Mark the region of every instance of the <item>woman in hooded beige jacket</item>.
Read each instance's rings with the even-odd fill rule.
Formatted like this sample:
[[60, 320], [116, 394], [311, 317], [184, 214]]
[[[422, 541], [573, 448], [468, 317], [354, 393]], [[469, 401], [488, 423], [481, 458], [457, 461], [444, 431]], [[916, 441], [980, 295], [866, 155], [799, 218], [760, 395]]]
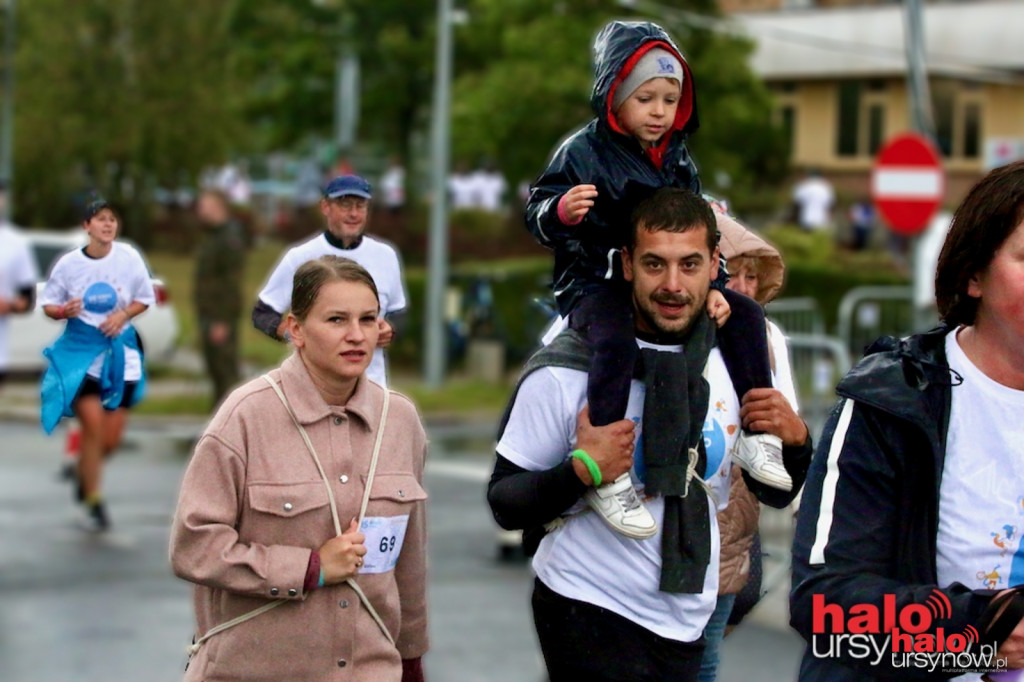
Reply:
[[[183, 480], [170, 543], [171, 562], [176, 575], [195, 584], [196, 638], [185, 680], [416, 682], [423, 679], [420, 659], [427, 649], [425, 490], [421, 487], [427, 438], [413, 404], [402, 396], [391, 394], [386, 422], [381, 423], [386, 391], [363, 375], [377, 341], [379, 305], [372, 278], [355, 262], [329, 256], [303, 264], [296, 273], [288, 329], [295, 351], [281, 367], [236, 389], [225, 401], [198, 442]], [[363, 525], [357, 523], [369, 474], [371, 457], [380, 428], [382, 440]], [[262, 607], [269, 609], [203, 640], [214, 628]], [[271, 383], [281, 390], [317, 454], [315, 459], [287, 408]]]
[[[719, 582], [719, 606], [712, 618], [712, 622], [718, 621], [717, 633], [714, 626], [706, 630], [707, 646], [699, 682], [713, 682], [718, 666], [717, 648], [737, 593], [741, 591], [750, 577], [751, 549], [758, 526], [760, 507], [757, 499], [744, 483], [740, 468], [733, 465], [729, 501], [725, 510], [717, 513], [721, 540]], [[776, 297], [783, 284], [785, 268], [779, 251], [755, 233], [744, 228], [731, 217], [716, 208], [717, 227], [721, 234], [720, 249], [727, 262], [730, 278], [727, 286], [754, 299], [763, 306]], [[795, 405], [795, 392], [784, 337], [778, 327], [768, 320], [769, 349], [775, 386]]]

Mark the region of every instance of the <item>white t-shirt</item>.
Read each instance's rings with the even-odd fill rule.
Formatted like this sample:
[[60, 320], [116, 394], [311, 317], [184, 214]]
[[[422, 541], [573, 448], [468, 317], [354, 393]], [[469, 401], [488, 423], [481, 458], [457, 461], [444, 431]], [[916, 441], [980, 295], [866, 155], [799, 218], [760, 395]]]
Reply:
[[834, 192], [830, 183], [822, 177], [807, 178], [798, 184], [794, 191], [794, 199], [799, 205], [800, 212], [799, 217], [800, 225], [816, 229], [828, 226], [830, 219], [829, 213], [834, 201]]
[[[709, 502], [711, 557], [701, 594], [673, 594], [659, 591], [661, 564], [661, 532], [646, 540], [633, 540], [613, 531], [594, 512], [574, 513], [586, 506], [582, 501], [571, 509], [566, 525], [544, 536], [532, 566], [545, 585], [563, 596], [609, 609], [663, 637], [688, 643], [700, 638], [717, 601], [719, 564], [719, 539], [715, 502]], [[542, 368], [529, 375], [520, 387], [508, 423], [496, 451], [514, 464], [531, 471], [547, 470], [564, 461], [575, 447], [576, 416], [586, 402], [587, 373], [563, 368]], [[717, 349], [713, 349], [708, 360], [709, 407], [704, 429], [708, 466], [704, 474], [718, 501], [717, 509], [724, 509], [728, 502], [732, 448], [740, 430], [739, 405], [727, 370]], [[626, 416], [636, 423], [635, 463], [631, 475], [638, 490], [643, 490], [643, 406], [646, 387], [641, 381], [632, 381]], [[664, 500], [659, 496], [644, 503], [659, 524], [663, 522]], [[679, 346], [654, 346], [638, 341], [639, 346], [677, 353]]]
[[[76, 249], [62, 256], [54, 266], [40, 298], [39, 305], [62, 305], [73, 299], [82, 298], [83, 306], [78, 320], [97, 328], [114, 311], [124, 309], [136, 301], [152, 307], [156, 299], [151, 277], [142, 256], [130, 245], [115, 241], [109, 253], [102, 258], [93, 258], [86, 255], [83, 249]], [[126, 347], [124, 377], [127, 382], [141, 379], [141, 358], [137, 351]], [[102, 353], [93, 362], [88, 371], [89, 376], [99, 378], [104, 359]], [[129, 330], [127, 324], [121, 334]]]
[[451, 200], [451, 208], [454, 210], [480, 208], [476, 189], [476, 185], [471, 174], [454, 174], [450, 176], [448, 184]]
[[[38, 278], [36, 267], [28, 242], [9, 225], [0, 224], [0, 299], [10, 301], [26, 288], [34, 289]], [[8, 335], [9, 315], [0, 315], [0, 372], [7, 368], [9, 360], [9, 350]]]
[[[282, 315], [290, 308], [294, 273], [304, 263], [324, 255], [333, 255], [353, 260], [366, 269], [379, 290], [381, 316], [402, 311], [406, 306], [406, 297], [403, 285], [399, 257], [392, 246], [364, 234], [359, 245], [351, 249], [339, 249], [330, 244], [323, 233], [288, 250], [272, 272], [258, 298]], [[377, 347], [366, 373], [368, 378], [386, 387], [386, 367], [383, 349]]]
[[[956, 581], [972, 588], [1001, 589], [1024, 584], [1024, 545], [1019, 541], [1024, 528], [1024, 420], [1024, 392], [1000, 384], [987, 376], [972, 363], [960, 347], [954, 330], [946, 337], [946, 352], [950, 367], [963, 377], [963, 383], [953, 387], [945, 460], [940, 487], [936, 566], [939, 584], [944, 586]], [[980, 680], [980, 675], [966, 675], [955, 679]]]
[[476, 205], [481, 209], [492, 212], [500, 212], [502, 204], [502, 198], [507, 188], [507, 184], [504, 178], [500, 173], [481, 170], [470, 175], [471, 191], [475, 198]]
[[768, 339], [775, 362], [774, 369], [772, 373], [774, 385], [784, 396], [790, 404], [795, 412], [799, 413], [799, 406], [794, 383], [786, 338], [781, 329], [770, 320], [766, 320], [768, 329]]
[[405, 203], [405, 169], [401, 166], [390, 166], [381, 179], [381, 187], [383, 195], [383, 200], [385, 207], [394, 208], [402, 207]]

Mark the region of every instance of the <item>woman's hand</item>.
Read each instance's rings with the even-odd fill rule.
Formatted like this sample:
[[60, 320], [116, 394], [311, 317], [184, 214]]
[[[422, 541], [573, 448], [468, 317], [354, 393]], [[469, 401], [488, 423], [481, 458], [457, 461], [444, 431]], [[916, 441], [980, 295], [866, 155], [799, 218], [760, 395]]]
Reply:
[[363, 557], [367, 552], [365, 545], [365, 536], [358, 531], [357, 520], [353, 519], [349, 527], [344, 533], [329, 540], [320, 547], [319, 552], [325, 585], [337, 584], [357, 575], [363, 563]]
[[117, 337], [131, 318], [127, 311], [122, 309], [113, 312], [100, 324], [99, 328], [107, 337], [112, 338]]
[[75, 298], [77, 299], [72, 299], [60, 307], [60, 314], [61, 318], [73, 318], [78, 317], [82, 310], [82, 298]]

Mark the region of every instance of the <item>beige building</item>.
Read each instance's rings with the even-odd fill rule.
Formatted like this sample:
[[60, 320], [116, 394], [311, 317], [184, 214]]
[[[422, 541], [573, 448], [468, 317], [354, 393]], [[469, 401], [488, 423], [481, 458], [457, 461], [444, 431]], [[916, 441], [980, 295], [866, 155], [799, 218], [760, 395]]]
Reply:
[[[794, 168], [817, 168], [832, 180], [840, 194], [851, 198], [867, 194], [873, 156], [889, 137], [911, 129], [904, 40], [904, 11], [901, 3], [791, 0], [722, 0], [723, 8], [733, 11], [730, 22], [757, 43], [751, 65], [776, 94], [777, 114], [790, 136]], [[1024, 0], [970, 0], [966, 1], [923, 3], [923, 19], [936, 140], [945, 161], [948, 204], [958, 203], [972, 183], [989, 168], [1024, 155], [1024, 46], [1018, 37], [1024, 22]]]

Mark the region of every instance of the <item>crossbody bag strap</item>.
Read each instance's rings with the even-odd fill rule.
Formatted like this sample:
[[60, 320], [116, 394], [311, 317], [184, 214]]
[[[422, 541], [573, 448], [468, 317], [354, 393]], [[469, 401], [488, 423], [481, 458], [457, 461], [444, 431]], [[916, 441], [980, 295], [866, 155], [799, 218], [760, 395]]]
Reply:
[[[270, 385], [285, 407], [293, 423], [296, 427], [315, 463], [327, 491], [333, 524], [337, 535], [341, 535], [342, 531], [335, 498], [330, 483], [306, 429], [302, 426], [282, 390], [268, 373], [261, 377]], [[358, 518], [358, 526], [361, 526], [369, 502], [383, 438], [384, 429], [389, 410], [390, 392], [385, 388], [383, 407], [372, 453], [367, 480]], [[190, 656], [196, 652], [204, 642], [219, 633], [236, 626], [275, 608], [289, 600], [278, 599], [212, 628], [189, 647]], [[345, 581], [356, 593], [362, 603], [390, 643], [394, 646], [395, 642], [385, 623], [359, 585], [352, 577]]]

